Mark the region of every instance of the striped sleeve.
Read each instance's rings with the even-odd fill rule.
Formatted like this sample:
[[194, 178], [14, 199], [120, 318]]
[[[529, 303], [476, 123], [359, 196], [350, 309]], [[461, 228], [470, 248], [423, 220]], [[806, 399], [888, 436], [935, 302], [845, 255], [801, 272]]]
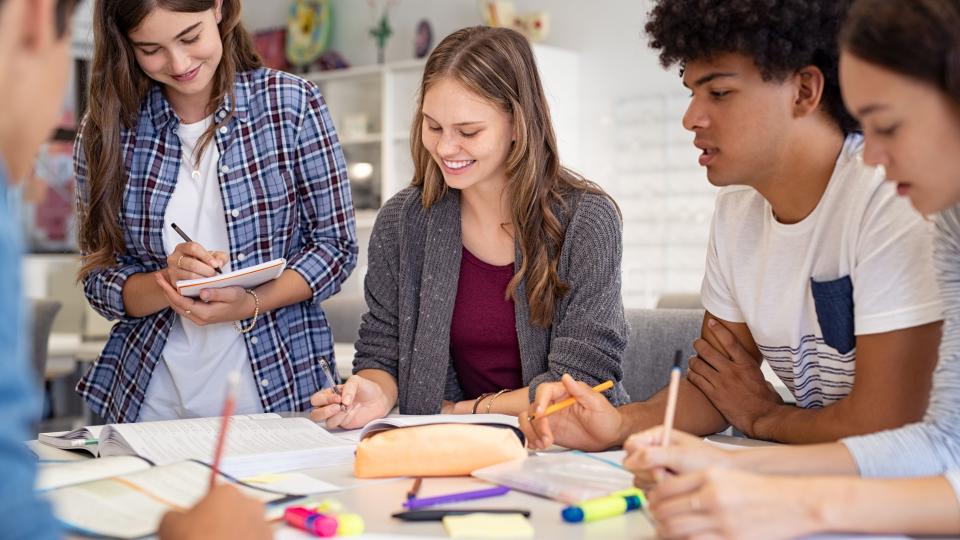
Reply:
[[934, 374], [933, 387], [927, 412], [923, 421], [900, 428], [869, 435], [848, 438], [841, 440], [853, 456], [862, 475], [866, 477], [895, 477], [945, 475], [960, 497], [960, 401], [960, 207], [954, 207], [938, 216], [936, 242], [934, 254], [945, 311], [945, 320], [939, 354], [939, 362]]

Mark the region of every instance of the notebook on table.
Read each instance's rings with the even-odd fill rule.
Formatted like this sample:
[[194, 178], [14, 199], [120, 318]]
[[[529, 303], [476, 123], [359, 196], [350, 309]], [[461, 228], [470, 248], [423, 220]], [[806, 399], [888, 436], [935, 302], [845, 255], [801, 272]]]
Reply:
[[[221, 466], [223, 472], [238, 479], [265, 473], [275, 473], [351, 463], [356, 443], [346, 438], [334, 435], [306, 417], [283, 417], [272, 413], [233, 416]], [[211, 462], [221, 419], [217, 417], [122, 424], [112, 424], [100, 427], [94, 426], [66, 433], [48, 433], [38, 435], [41, 443], [65, 449], [73, 449], [88, 452], [94, 456], [138, 456], [155, 465], [164, 465], [186, 460], [196, 460], [206, 463]]]
[[286, 261], [283, 257], [253, 266], [210, 277], [190, 280], [177, 280], [177, 288], [181, 295], [191, 297], [198, 297], [203, 289], [218, 288], [237, 286], [247, 289], [253, 288], [279, 277], [286, 267]]
[[[45, 498], [50, 501], [58, 519], [67, 529], [88, 536], [120, 538], [140, 538], [155, 534], [163, 515], [170, 510], [185, 510], [196, 504], [208, 491], [211, 470], [207, 465], [194, 461], [184, 461], [161, 466], [153, 466], [142, 458], [123, 456], [52, 466], [61, 470], [44, 478], [46, 467], [42, 467], [37, 488]], [[233, 483], [245, 495], [268, 505], [267, 519], [280, 517], [284, 504], [298, 498], [243, 485], [223, 476], [220, 481]]]

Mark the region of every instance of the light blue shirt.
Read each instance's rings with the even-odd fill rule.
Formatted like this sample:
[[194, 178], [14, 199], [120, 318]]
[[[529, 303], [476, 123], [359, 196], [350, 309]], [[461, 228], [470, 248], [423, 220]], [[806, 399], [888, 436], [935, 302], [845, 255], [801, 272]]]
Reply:
[[847, 438], [841, 441], [852, 454], [863, 477], [908, 477], [945, 475], [960, 501], [960, 204], [939, 213], [936, 222], [935, 261], [939, 276], [939, 284], [945, 308], [945, 318], [939, 352], [939, 361], [933, 376], [933, 385], [927, 411], [922, 421], [879, 433]]
[[49, 506], [46, 502], [36, 497], [34, 490], [36, 459], [22, 442], [32, 437], [31, 428], [39, 409], [36, 381], [27, 362], [21, 279], [21, 231], [15, 196], [8, 187], [5, 165], [0, 160], [0, 540], [17, 539], [37, 540], [58, 538], [60, 533]]

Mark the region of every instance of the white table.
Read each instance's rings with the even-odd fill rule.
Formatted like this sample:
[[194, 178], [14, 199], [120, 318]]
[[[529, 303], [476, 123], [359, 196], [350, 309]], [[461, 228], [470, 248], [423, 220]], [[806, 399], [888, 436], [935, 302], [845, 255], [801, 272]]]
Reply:
[[[440, 522], [405, 522], [391, 518], [391, 514], [403, 510], [401, 506], [412, 483], [411, 479], [360, 480], [354, 477], [350, 466], [338, 466], [301, 471], [307, 475], [346, 488], [342, 491], [316, 495], [318, 499], [329, 498], [338, 500], [350, 511], [360, 514], [364, 520], [367, 533], [388, 534], [422, 538], [447, 538], [446, 532]], [[530, 521], [534, 528], [536, 538], [562, 539], [629, 540], [646, 540], [655, 538], [655, 533], [650, 521], [642, 512], [634, 512], [586, 524], [567, 524], [562, 521], [560, 512], [564, 505], [558, 502], [518, 492], [511, 492], [504, 496], [446, 505], [442, 508], [523, 508], [531, 511]], [[489, 487], [487, 483], [469, 477], [425, 478], [419, 495], [426, 496]], [[86, 453], [64, 451], [31, 441], [28, 445], [36, 452], [41, 460], [56, 461], [85, 459]]]

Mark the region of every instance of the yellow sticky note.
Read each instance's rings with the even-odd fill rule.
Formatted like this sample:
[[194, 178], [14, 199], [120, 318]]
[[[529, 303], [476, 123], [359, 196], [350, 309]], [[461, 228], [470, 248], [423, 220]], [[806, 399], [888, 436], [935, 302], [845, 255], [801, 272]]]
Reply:
[[534, 538], [534, 530], [527, 518], [521, 514], [474, 513], [460, 516], [445, 516], [442, 520], [449, 538]]
[[241, 482], [255, 484], [272, 484], [287, 479], [287, 475], [277, 474], [261, 474], [254, 476], [248, 477], [241, 479]]

